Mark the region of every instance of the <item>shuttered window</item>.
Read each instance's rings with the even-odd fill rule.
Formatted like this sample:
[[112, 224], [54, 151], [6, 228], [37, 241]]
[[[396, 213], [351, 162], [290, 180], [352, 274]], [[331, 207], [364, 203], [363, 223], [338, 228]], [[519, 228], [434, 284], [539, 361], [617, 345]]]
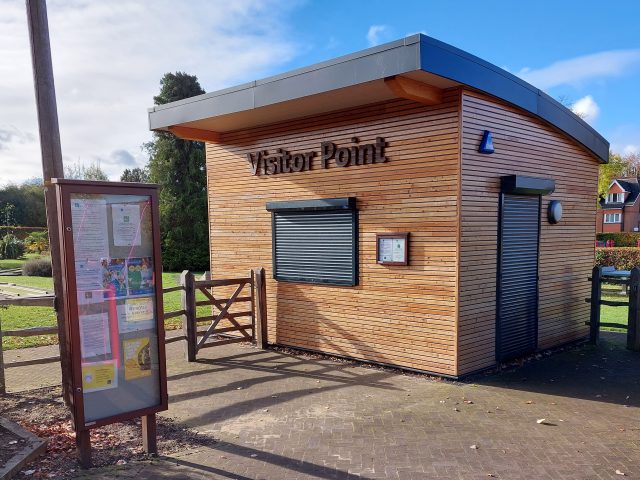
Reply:
[[272, 212], [273, 244], [273, 270], [275, 280], [351, 286], [357, 285], [357, 246], [358, 242], [357, 211], [355, 207], [355, 198], [343, 198], [293, 202], [270, 202], [266, 208]]

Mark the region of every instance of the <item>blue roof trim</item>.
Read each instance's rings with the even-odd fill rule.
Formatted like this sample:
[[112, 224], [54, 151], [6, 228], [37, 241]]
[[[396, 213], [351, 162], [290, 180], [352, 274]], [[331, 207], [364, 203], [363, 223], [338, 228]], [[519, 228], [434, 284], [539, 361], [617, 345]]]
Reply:
[[592, 152], [604, 163], [608, 163], [609, 142], [583, 120], [553, 98], [518, 77], [475, 56], [432, 38], [421, 36], [421, 70], [441, 76], [466, 85], [504, 100], [533, 114], [548, 122], [576, 140]]
[[598, 132], [568, 109], [540, 90], [514, 75], [473, 55], [422, 34], [418, 34], [399, 40], [327, 61], [274, 76], [164, 105], [155, 106], [149, 110], [149, 129], [164, 129], [170, 126], [259, 108], [335, 90], [410, 72], [422, 71], [439, 76], [489, 94], [516, 106], [542, 119], [574, 139], [594, 154], [603, 163], [608, 163], [609, 143]]

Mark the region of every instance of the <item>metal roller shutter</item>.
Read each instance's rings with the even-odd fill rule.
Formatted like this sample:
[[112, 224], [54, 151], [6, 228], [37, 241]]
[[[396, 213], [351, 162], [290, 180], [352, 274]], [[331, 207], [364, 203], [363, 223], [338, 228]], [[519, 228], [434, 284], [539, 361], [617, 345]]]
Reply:
[[357, 210], [327, 210], [325, 211], [273, 212], [273, 257], [274, 277], [279, 280], [341, 285], [357, 285]]
[[537, 347], [538, 289], [538, 263], [540, 220], [540, 205], [541, 197], [537, 195], [521, 195], [501, 194], [500, 243], [498, 279], [497, 326], [497, 356], [500, 361], [534, 352]]

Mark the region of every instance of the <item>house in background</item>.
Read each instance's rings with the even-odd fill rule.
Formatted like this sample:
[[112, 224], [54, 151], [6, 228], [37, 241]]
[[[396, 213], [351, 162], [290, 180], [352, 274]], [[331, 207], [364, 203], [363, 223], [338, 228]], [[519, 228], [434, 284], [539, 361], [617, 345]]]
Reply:
[[600, 208], [597, 213], [597, 233], [623, 232], [636, 232], [640, 231], [640, 202], [637, 200], [640, 193], [640, 187], [637, 176], [632, 178], [626, 178], [614, 179], [611, 183], [606, 197], [600, 200]]

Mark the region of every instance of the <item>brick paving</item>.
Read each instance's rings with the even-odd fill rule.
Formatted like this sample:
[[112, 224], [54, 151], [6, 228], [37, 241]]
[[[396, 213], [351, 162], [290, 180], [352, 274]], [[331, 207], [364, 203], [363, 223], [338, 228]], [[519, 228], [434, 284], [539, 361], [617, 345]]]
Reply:
[[[441, 381], [389, 371], [233, 345], [203, 350], [198, 362], [189, 364], [182, 360], [181, 344], [168, 345], [170, 408], [166, 415], [221, 440], [212, 448], [201, 448], [148, 462], [87, 472], [84, 478], [189, 479], [488, 479], [594, 479], [625, 478], [615, 473], [617, 469], [629, 478], [640, 478], [640, 354], [627, 351], [621, 345], [622, 335], [604, 334], [600, 348], [586, 346], [544, 357], [517, 369], [473, 378], [464, 382]], [[9, 390], [35, 388], [46, 378], [49, 383], [60, 380], [58, 368], [53, 365], [10, 369], [6, 372]]]

